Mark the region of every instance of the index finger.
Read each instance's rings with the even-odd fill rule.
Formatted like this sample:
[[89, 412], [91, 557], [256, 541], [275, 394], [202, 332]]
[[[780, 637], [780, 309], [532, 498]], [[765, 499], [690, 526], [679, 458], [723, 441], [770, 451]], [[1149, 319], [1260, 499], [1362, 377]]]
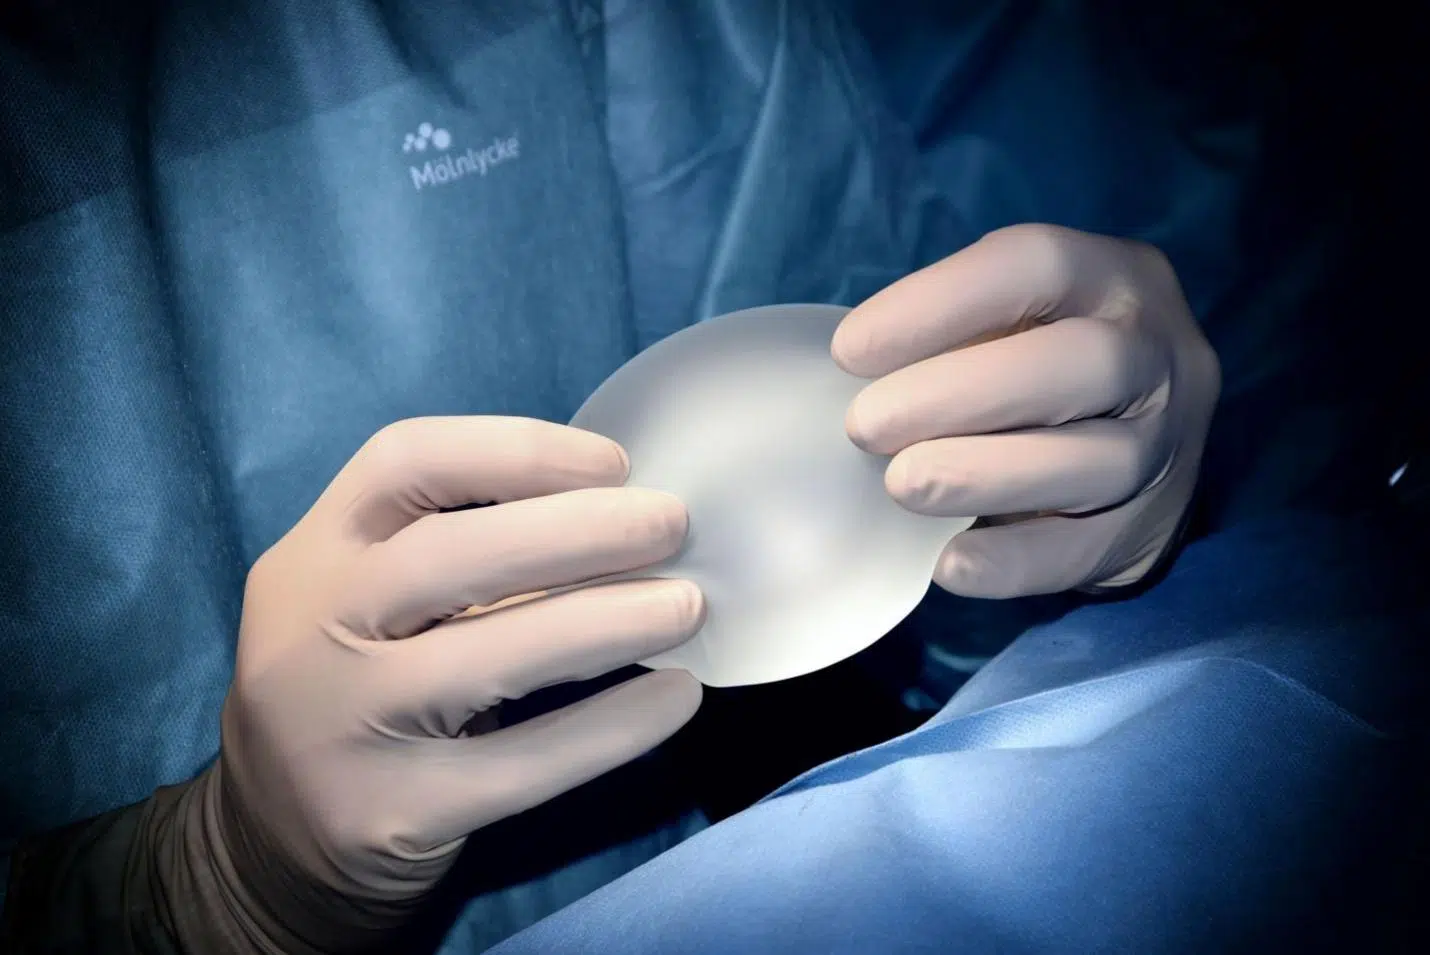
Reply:
[[427, 514], [473, 504], [502, 503], [590, 487], [619, 486], [629, 474], [625, 452], [611, 439], [583, 430], [536, 419], [498, 416], [452, 416], [406, 419], [382, 429], [368, 441], [339, 473], [314, 507], [340, 519], [343, 528], [365, 544], [381, 542]]
[[964, 346], [1011, 334], [1035, 322], [1088, 313], [1092, 305], [1078, 287], [1079, 269], [1073, 261], [1076, 239], [1094, 239], [1071, 230], [1048, 226], [1016, 226], [991, 232], [974, 244], [881, 290], [849, 313], [836, 331], [830, 351], [841, 368], [859, 377], [878, 378], [900, 368]]

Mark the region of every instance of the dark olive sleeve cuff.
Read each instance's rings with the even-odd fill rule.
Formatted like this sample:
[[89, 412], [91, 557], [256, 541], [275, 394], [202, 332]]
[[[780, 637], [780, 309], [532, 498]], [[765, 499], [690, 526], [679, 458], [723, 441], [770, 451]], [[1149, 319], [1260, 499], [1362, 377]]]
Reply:
[[0, 941], [0, 952], [17, 955], [65, 955], [82, 952], [103, 955], [184, 955], [163, 923], [152, 888], [142, 834], [155, 807], [154, 798], [24, 840], [13, 852]]

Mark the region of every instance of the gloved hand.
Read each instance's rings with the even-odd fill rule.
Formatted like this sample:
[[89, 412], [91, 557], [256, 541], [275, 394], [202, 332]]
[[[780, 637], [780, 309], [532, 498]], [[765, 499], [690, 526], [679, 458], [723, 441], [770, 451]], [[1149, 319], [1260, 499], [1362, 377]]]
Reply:
[[[620, 486], [628, 470], [623, 451], [603, 437], [557, 425], [513, 418], [420, 418], [396, 424], [375, 436], [340, 473], [305, 517], [255, 564], [248, 578], [233, 682], [223, 711], [221, 759], [160, 816], [151, 835], [172, 925], [187, 952], [303, 953], [383, 949], [383, 937], [449, 868], [469, 832], [545, 801], [647, 751], [686, 723], [700, 703], [701, 686], [684, 671], [655, 671], [553, 713], [493, 733], [472, 735], [472, 717], [504, 701], [559, 682], [590, 678], [673, 647], [693, 636], [703, 618], [702, 596], [689, 581], [651, 579], [592, 585], [468, 615], [471, 608], [648, 565], [676, 552], [687, 530], [684, 508], [673, 496]], [[441, 510], [492, 501], [499, 506], [452, 511]]]
[[1125, 586], [1141, 580], [1173, 545], [1192, 497], [1207, 433], [1220, 390], [1220, 364], [1190, 311], [1173, 270], [1161, 252], [1145, 244], [1041, 225], [1000, 228], [966, 249], [880, 291], [844, 318], [832, 343], [833, 358], [848, 372], [875, 380], [851, 402], [846, 423], [850, 438], [868, 452], [893, 455], [884, 479], [890, 495], [916, 513], [996, 518], [955, 537], [940, 558], [934, 580], [953, 594], [989, 598]]

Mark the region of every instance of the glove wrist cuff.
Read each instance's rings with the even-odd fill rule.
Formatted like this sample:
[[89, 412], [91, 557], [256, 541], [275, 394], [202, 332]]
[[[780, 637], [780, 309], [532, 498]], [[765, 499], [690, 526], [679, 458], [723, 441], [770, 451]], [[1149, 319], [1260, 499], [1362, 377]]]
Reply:
[[216, 824], [215, 793], [219, 785], [217, 764], [189, 783], [160, 789], [152, 796], [149, 817], [136, 846], [150, 862], [148, 876], [151, 890], [168, 929], [186, 952], [210, 952], [220, 955], [243, 952], [275, 953], [279, 951], [249, 916], [244, 891], [237, 887], [220, 826]]
[[243, 955], [328, 955], [325, 951], [283, 930], [282, 923], [270, 912], [269, 903], [241, 874], [248, 870], [277, 879], [277, 860], [259, 859], [255, 870], [242, 856], [244, 838], [230, 819], [223, 797], [222, 767], [218, 762], [189, 784], [161, 789], [153, 796], [151, 819], [144, 833], [152, 863], [150, 872], [151, 888], [168, 928], [186, 952]]
[[187, 952], [244, 955], [332, 955], [391, 950], [392, 932], [406, 921], [409, 906], [386, 906], [378, 900], [363, 900], [337, 890], [291, 867], [292, 847], [267, 844], [262, 827], [246, 822], [239, 802], [229, 794], [221, 759], [192, 783], [156, 793], [152, 841], [154, 892], [168, 918], [166, 925]]

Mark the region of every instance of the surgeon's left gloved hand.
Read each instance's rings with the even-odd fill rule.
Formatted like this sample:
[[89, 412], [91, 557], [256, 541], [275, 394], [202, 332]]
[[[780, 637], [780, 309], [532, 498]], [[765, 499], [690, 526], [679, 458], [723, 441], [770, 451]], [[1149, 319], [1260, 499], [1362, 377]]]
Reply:
[[221, 757], [194, 781], [162, 789], [147, 801], [35, 841], [18, 853], [2, 946], [7, 951], [294, 955], [403, 951], [399, 935], [430, 889], [447, 873], [470, 832], [535, 806], [649, 751], [690, 719], [702, 699], [699, 682], [678, 669], [647, 673], [551, 712], [496, 730], [486, 717], [495, 706], [542, 688], [613, 672], [687, 641], [703, 622], [703, 597], [693, 583], [663, 579], [585, 583], [649, 566], [677, 552], [689, 521], [682, 504], [669, 494], [623, 486], [629, 472], [624, 451], [605, 437], [537, 420], [475, 416], [415, 419], [387, 427], [360, 450], [299, 522], [258, 560], [247, 579], [233, 681], [223, 710]]
[[966, 249], [882, 290], [845, 317], [832, 343], [834, 358], [849, 373], [875, 379], [850, 405], [846, 422], [852, 440], [869, 452], [891, 455], [885, 485], [899, 503], [918, 513], [991, 517], [992, 521], [955, 536], [939, 559], [934, 580], [952, 593], [971, 597], [1004, 598], [1077, 589], [1110, 590], [1140, 582], [1174, 548], [1190, 504], [1221, 381], [1218, 359], [1197, 325], [1167, 258], [1147, 244], [1041, 225], [1021, 225], [995, 231]]

